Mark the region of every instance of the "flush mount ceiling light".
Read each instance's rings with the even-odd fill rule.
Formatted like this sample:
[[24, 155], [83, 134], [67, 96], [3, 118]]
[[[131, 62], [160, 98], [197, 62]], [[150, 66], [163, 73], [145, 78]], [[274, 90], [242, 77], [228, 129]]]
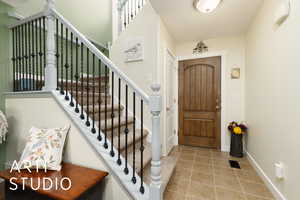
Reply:
[[194, 5], [197, 10], [203, 13], [209, 13], [216, 9], [221, 2], [223, 0], [195, 0]]

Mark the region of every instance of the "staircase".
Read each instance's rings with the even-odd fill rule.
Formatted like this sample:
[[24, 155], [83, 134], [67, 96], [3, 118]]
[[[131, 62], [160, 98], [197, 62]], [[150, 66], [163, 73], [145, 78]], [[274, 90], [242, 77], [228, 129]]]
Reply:
[[[80, 124], [88, 128], [87, 134], [93, 136], [91, 144], [96, 148], [101, 147], [101, 156], [133, 199], [141, 200], [143, 199], [160, 200], [175, 167], [176, 159], [169, 157], [161, 158], [160, 125], [161, 97], [159, 93], [160, 85], [152, 84], [153, 95], [148, 96], [111, 61], [55, 9], [53, 0], [48, 0], [44, 11], [18, 22], [10, 27], [12, 31], [12, 49], [13, 87], [15, 92], [43, 91], [54, 91], [61, 97], [57, 99], [72, 109], [72, 117], [76, 120], [80, 119]], [[128, 13], [135, 13], [142, 8], [133, 2], [143, 2], [145, 1], [126, 1], [124, 5], [128, 5]], [[146, 117], [151, 118], [152, 125], [145, 123]], [[128, 25], [129, 21], [126, 21], [124, 25]]]

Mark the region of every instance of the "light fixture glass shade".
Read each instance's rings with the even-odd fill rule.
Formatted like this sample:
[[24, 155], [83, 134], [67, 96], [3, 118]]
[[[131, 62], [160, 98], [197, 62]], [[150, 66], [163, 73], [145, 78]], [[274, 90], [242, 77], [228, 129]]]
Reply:
[[195, 3], [195, 5], [196, 9], [200, 11], [201, 12], [205, 13], [209, 13], [216, 9], [221, 2], [223, 0], [196, 0]]

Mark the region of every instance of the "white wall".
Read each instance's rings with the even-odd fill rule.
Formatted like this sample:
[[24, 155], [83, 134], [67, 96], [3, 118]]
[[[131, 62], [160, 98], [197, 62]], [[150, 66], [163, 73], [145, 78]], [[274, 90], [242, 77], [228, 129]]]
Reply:
[[[222, 92], [225, 96], [225, 108], [222, 108], [226, 110], [224, 118], [226, 124], [232, 121], [242, 121], [245, 119], [244, 114], [244, 95], [245, 73], [245, 36], [237, 36], [235, 37], [228, 37], [220, 38], [205, 40], [205, 44], [207, 45], [209, 50], [208, 53], [219, 52], [225, 52], [226, 63], [224, 63], [226, 68], [225, 71], [225, 88]], [[194, 49], [198, 41], [180, 44], [177, 45], [176, 52], [178, 57], [187, 57], [191, 56]], [[231, 68], [239, 67], [241, 71], [241, 75], [240, 79], [231, 79], [230, 72], [231, 74]], [[229, 150], [230, 142], [230, 135], [226, 130], [225, 145], [224, 150]]]
[[[24, 148], [29, 129], [33, 126], [41, 128], [46, 128], [61, 127], [65, 125], [71, 125], [71, 128], [67, 138], [64, 153], [64, 161], [83, 166], [105, 171], [108, 171], [107, 167], [90, 145], [73, 122], [72, 121], [57, 103], [54, 99], [51, 94], [38, 94], [34, 95], [26, 95], [8, 96], [6, 103], [6, 111], [8, 122], [10, 125], [7, 141], [7, 161], [10, 162], [19, 159]], [[127, 200], [131, 199], [119, 184], [113, 176], [109, 175], [102, 184], [101, 188], [103, 191], [102, 196], [98, 199], [109, 200]]]
[[[163, 22], [154, 9], [148, 0], [143, 9], [121, 34], [113, 44], [111, 50], [111, 60], [128, 76], [144, 91], [149, 95], [153, 94], [149, 86], [154, 83], [159, 83], [161, 86], [161, 94], [163, 98], [163, 108], [165, 108], [165, 63], [166, 49], [168, 49], [174, 53], [176, 52], [176, 44], [174, 39], [168, 32]], [[126, 63], [124, 51], [126, 47], [127, 42], [136, 38], [141, 38], [144, 43], [144, 60], [142, 61]], [[161, 114], [161, 125], [162, 153], [166, 155], [165, 130], [165, 110], [163, 110]], [[145, 112], [147, 127], [151, 129], [150, 112]]]
[[[150, 86], [154, 83], [161, 83], [157, 75], [158, 66], [159, 32], [159, 17], [154, 10], [148, 1], [143, 8], [143, 9], [121, 34], [118, 38], [112, 45], [110, 53], [110, 58], [130, 79], [134, 81], [136, 85], [146, 93], [146, 94], [151, 95], [152, 93]], [[142, 61], [132, 62], [125, 62], [126, 58], [124, 51], [125, 51], [128, 42], [137, 39], [143, 40], [144, 55], [144, 59]], [[151, 129], [151, 118], [150, 112], [147, 106], [145, 104], [144, 117], [145, 117], [144, 121], [147, 128]], [[129, 107], [132, 112], [132, 98], [133, 97], [129, 96]], [[138, 100], [136, 106], [138, 114], [140, 111], [139, 101]], [[131, 90], [129, 94], [133, 94]], [[125, 102], [124, 97], [122, 102]], [[124, 95], [124, 89], [122, 89]], [[141, 117], [136, 117], [139, 119]]]
[[[291, 15], [283, 25], [278, 27], [273, 24], [273, 18], [276, 7], [280, 1], [274, 0], [269, 0], [264, 2], [247, 35], [247, 45], [246, 54], [247, 58], [246, 85], [246, 118], [249, 123], [250, 129], [248, 137], [248, 151], [253, 157], [278, 190], [289, 200], [298, 200], [300, 197], [299, 185], [300, 175], [300, 152], [298, 149], [300, 145], [299, 128], [298, 129], [300, 108], [299, 104], [300, 100], [300, 62], [299, 58], [300, 52], [300, 28], [299, 24], [300, 20], [300, 1], [295, 0], [291, 0]], [[274, 173], [274, 163], [281, 161], [286, 165], [286, 179], [282, 181], [276, 179]]]

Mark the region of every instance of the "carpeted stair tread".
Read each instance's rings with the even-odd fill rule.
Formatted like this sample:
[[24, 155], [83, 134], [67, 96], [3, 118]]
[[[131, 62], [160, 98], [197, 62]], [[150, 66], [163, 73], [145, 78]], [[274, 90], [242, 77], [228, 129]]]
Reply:
[[[112, 127], [112, 120], [109, 116], [107, 119], [107, 131], [111, 130], [113, 127], [116, 132], [119, 125], [118, 119], [116, 118], [114, 118], [113, 125]], [[120, 126], [126, 126], [126, 121], [125, 117], [122, 116], [120, 120]], [[101, 120], [100, 124], [101, 130], [105, 130], [105, 120]], [[133, 124], [133, 117], [128, 117], [128, 118], [127, 122], [128, 126]], [[99, 122], [99, 121], [97, 121], [96, 123], [98, 126]]]

